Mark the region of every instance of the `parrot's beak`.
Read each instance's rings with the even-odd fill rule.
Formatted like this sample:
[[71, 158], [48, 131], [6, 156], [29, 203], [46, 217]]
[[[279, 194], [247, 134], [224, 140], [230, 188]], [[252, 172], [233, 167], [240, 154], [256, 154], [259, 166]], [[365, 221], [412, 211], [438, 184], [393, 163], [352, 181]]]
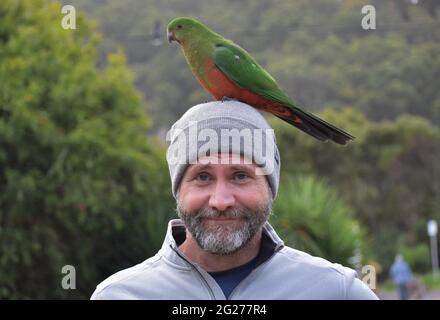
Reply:
[[171, 43], [171, 42], [176, 40], [174, 33], [171, 31], [167, 30], [167, 34], [168, 42]]

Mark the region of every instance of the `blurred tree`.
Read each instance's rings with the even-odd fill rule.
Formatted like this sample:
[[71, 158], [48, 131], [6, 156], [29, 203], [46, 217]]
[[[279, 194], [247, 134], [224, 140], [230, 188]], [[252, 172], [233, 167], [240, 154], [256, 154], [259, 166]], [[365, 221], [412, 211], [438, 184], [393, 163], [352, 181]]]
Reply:
[[429, 258], [431, 254], [430, 248], [428, 244], [424, 243], [420, 243], [414, 246], [402, 246], [398, 252], [400, 252], [411, 267], [412, 270], [417, 273], [426, 273], [431, 267], [430, 259]]
[[[60, 5], [51, 1], [37, 0], [2, 0], [0, 4], [0, 298], [38, 299], [47, 298], [89, 298], [96, 285], [112, 273], [141, 261], [154, 253], [160, 245], [168, 216], [173, 213], [163, 147], [159, 142], [145, 137], [151, 121], [143, 114], [140, 96], [132, 84], [133, 79], [126, 66], [124, 55], [120, 52], [108, 56], [106, 69], [98, 70], [96, 66], [99, 37], [93, 22], [77, 13], [77, 30], [63, 30], [60, 23], [62, 17]], [[73, 265], [76, 269], [76, 290], [62, 290], [61, 284], [63, 265]]]
[[271, 221], [286, 243], [294, 248], [310, 253], [344, 265], [349, 264], [349, 259], [354, 256], [356, 250], [365, 251], [365, 231], [361, 229], [354, 217], [352, 209], [347, 206], [339, 198], [336, 191], [321, 181], [311, 176], [300, 175], [290, 178], [282, 184], [279, 195], [274, 203], [273, 210], [274, 214]]

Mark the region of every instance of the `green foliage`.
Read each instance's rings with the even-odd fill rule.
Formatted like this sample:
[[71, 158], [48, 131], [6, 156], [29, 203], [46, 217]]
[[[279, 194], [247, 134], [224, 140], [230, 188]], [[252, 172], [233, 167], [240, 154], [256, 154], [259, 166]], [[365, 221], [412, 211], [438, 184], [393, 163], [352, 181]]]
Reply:
[[424, 283], [429, 289], [433, 290], [438, 289], [436, 290], [440, 289], [440, 276], [438, 273], [435, 277], [432, 273], [422, 276], [424, 277], [422, 278]]
[[430, 249], [428, 244], [420, 243], [414, 246], [402, 246], [399, 251], [403, 256], [407, 262], [410, 266], [413, 272], [420, 273], [429, 272], [431, 264], [430, 253]]
[[[165, 231], [165, 222], [172, 209], [169, 193], [168, 176], [161, 144], [145, 137], [150, 121], [143, 113], [140, 95], [132, 86], [133, 77], [127, 68], [124, 56], [120, 52], [108, 56], [107, 65], [102, 71], [96, 68], [99, 35], [93, 23], [80, 14], [76, 23], [81, 27], [74, 31], [61, 29], [61, 8], [59, 4], [45, 1], [20, 1], [6, 0], [0, 2], [0, 278], [0, 298], [88, 298], [98, 283], [116, 271], [139, 262], [155, 252]], [[61, 285], [63, 265], [73, 265], [76, 269], [77, 290], [62, 290]], [[157, 229], [154, 234], [147, 231]]]
[[365, 239], [365, 233], [354, 218], [352, 210], [340, 200], [335, 190], [316, 178], [309, 176], [300, 176], [293, 178], [289, 178], [280, 188], [280, 192], [274, 204], [272, 222], [274, 226], [288, 245], [316, 256], [323, 257], [333, 262], [337, 262], [345, 265], [349, 264], [349, 259], [355, 255], [356, 249], [361, 250]]

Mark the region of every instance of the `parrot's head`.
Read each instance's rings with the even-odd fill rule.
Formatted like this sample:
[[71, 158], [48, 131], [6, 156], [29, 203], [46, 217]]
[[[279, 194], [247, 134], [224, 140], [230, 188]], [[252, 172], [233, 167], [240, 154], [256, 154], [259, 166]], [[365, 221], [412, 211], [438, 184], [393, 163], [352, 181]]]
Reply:
[[192, 18], [186, 17], [178, 17], [173, 20], [168, 24], [167, 29], [167, 36], [169, 42], [175, 41], [182, 45], [192, 38], [198, 34], [202, 34], [205, 32], [211, 32], [207, 27], [198, 21]]

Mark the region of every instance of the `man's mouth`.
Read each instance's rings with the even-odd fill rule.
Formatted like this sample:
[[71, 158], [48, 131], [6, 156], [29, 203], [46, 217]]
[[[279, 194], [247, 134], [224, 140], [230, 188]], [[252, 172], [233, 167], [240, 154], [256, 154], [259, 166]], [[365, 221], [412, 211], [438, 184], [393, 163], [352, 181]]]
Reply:
[[202, 219], [209, 225], [219, 225], [236, 224], [240, 224], [242, 223], [244, 219], [241, 217], [207, 217]]

